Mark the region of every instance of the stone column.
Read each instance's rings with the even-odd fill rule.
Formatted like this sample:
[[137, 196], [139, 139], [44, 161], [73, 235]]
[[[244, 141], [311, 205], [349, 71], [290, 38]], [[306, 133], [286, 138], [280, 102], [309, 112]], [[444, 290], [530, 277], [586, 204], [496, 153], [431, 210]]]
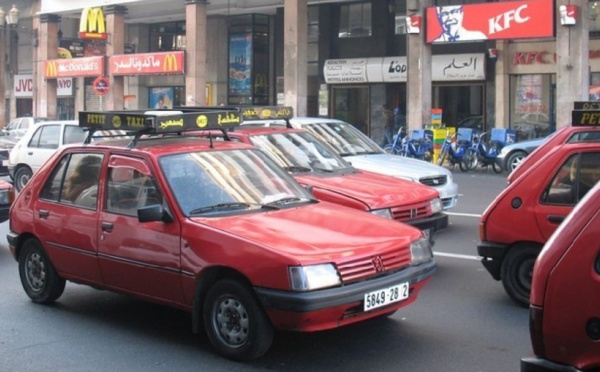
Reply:
[[306, 116], [307, 112], [307, 88], [308, 82], [307, 61], [307, 15], [308, 9], [307, 4], [307, 0], [284, 0], [284, 105], [293, 107], [296, 116]]
[[510, 98], [510, 81], [508, 72], [509, 70], [510, 57], [508, 54], [508, 41], [496, 41], [497, 57], [495, 64], [495, 116], [494, 127], [499, 128], [506, 128], [510, 118], [509, 110], [510, 106], [509, 102]]
[[[104, 12], [106, 19], [106, 31], [108, 34], [108, 41], [106, 47], [106, 56], [120, 55], [124, 53], [125, 30], [125, 21], [126, 7], [118, 5], [111, 5], [104, 8]], [[124, 76], [111, 76], [108, 70], [104, 72], [109, 79], [110, 86], [108, 99], [105, 103], [106, 110], [124, 110]], [[109, 66], [107, 61], [105, 66]]]
[[5, 63], [3, 63], [7, 49], [6, 40], [6, 34], [8, 25], [4, 25], [6, 26], [0, 27], [0, 128], [5, 128], [7, 124], [5, 114], [7, 110], [6, 103], [6, 97], [5, 92], [7, 88], [5, 82], [6, 72], [5, 67]]
[[[556, 35], [556, 129], [571, 125], [571, 113], [574, 101], [589, 101], [589, 37], [588, 0], [557, 0], [555, 14]], [[576, 25], [566, 26], [561, 25], [559, 7], [566, 4], [579, 6], [579, 12]]]
[[[422, 129], [423, 125], [431, 123], [432, 93], [432, 76], [431, 72], [432, 66], [431, 49], [431, 45], [424, 43], [425, 37], [424, 38], [425, 27], [422, 27], [421, 34], [407, 34], [407, 102], [407, 134], [416, 129]], [[417, 2], [411, 1], [407, 1], [407, 15], [412, 16], [420, 16], [425, 21], [425, 9], [432, 5], [430, 0], [424, 0]]]
[[37, 48], [37, 53], [38, 59], [34, 58], [34, 116], [57, 118], [57, 79], [45, 79], [44, 61], [58, 59], [58, 39], [57, 35], [60, 16], [53, 14], [43, 14], [38, 17], [40, 22], [38, 35], [39, 39], [39, 44]]
[[206, 67], [207, 29], [207, 0], [186, 0], [186, 73], [185, 77], [186, 93], [186, 105], [191, 106], [204, 105], [206, 97], [205, 86], [206, 88]]

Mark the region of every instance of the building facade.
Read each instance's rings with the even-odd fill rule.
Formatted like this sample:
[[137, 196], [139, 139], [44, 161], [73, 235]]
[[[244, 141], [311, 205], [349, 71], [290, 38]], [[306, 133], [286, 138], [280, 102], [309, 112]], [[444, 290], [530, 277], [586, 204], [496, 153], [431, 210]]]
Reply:
[[[488, 130], [495, 126], [515, 129], [520, 139], [540, 137], [569, 123], [573, 101], [600, 100], [600, 46], [594, 38], [600, 30], [595, 2], [571, 1], [578, 11], [573, 22], [565, 24], [560, 12], [562, 1], [534, 0], [551, 10], [549, 36], [546, 22], [526, 26], [538, 30], [543, 37], [497, 37], [497, 33], [529, 17], [522, 8], [500, 11], [497, 4], [507, 6], [516, 2], [497, 3], [398, 0], [380, 1], [349, 1], [265, 0], [232, 2], [225, 0], [188, 0], [183, 4], [165, 4], [156, 0], [88, 1], [85, 9], [76, 0], [0, 1], [6, 11], [15, 3], [20, 12], [18, 26], [2, 28], [7, 63], [0, 76], [4, 83], [4, 117], [0, 118], [0, 127], [17, 116], [35, 115], [71, 119], [81, 110], [116, 110], [206, 105], [291, 105], [299, 115], [336, 117], [350, 122], [379, 142], [383, 135], [381, 107], [384, 103], [406, 115], [408, 127], [414, 129], [429, 125], [468, 126]], [[485, 30], [485, 34], [461, 33], [462, 40], [445, 32], [442, 20], [456, 16], [464, 4], [465, 27]], [[476, 19], [467, 24], [468, 6], [489, 6], [477, 9], [478, 15], [489, 11], [495, 23], [478, 24]]]

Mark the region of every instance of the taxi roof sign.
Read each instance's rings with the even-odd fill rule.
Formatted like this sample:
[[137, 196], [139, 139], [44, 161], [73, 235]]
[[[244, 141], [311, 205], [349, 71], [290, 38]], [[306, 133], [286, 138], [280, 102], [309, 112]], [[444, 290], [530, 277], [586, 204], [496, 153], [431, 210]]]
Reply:
[[572, 126], [600, 126], [600, 110], [572, 110]]
[[79, 113], [79, 126], [87, 129], [92, 132], [98, 130], [121, 130], [146, 134], [153, 134], [174, 133], [212, 129], [221, 129], [225, 130], [240, 125], [242, 119], [238, 110], [223, 109], [221, 110], [195, 110], [187, 112], [180, 110], [125, 111], [101, 111], [97, 112], [83, 111]]
[[288, 120], [294, 117], [294, 113], [293, 108], [288, 106], [259, 106], [253, 107], [241, 108], [242, 116], [244, 120], [250, 120], [273, 119], [281, 119]]

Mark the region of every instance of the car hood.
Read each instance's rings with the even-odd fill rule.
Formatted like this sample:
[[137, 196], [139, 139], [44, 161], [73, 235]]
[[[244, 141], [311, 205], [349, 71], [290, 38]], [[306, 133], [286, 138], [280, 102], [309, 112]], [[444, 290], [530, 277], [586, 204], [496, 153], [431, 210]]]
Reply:
[[[193, 220], [227, 232], [270, 250], [279, 255], [283, 255], [298, 264], [309, 264], [313, 262], [334, 262], [347, 259], [354, 256], [373, 255], [390, 250], [397, 250], [403, 247], [408, 248], [411, 242], [423, 235], [417, 228], [363, 212], [325, 202], [320, 203], [273, 211], [246, 214], [221, 218], [193, 218]], [[405, 253], [410, 255], [410, 250]]]
[[356, 168], [377, 173], [384, 174], [396, 177], [402, 177], [411, 179], [416, 181], [424, 177], [433, 177], [442, 174], [450, 176], [450, 171], [442, 167], [420, 160], [396, 155], [386, 154], [371, 154], [367, 155], [344, 156], [344, 159], [348, 161]]
[[300, 183], [304, 185], [309, 185], [313, 187], [315, 196], [319, 197], [319, 189], [326, 191], [330, 201], [335, 202], [335, 197], [331, 193], [337, 194], [341, 197], [346, 197], [360, 201], [368, 206], [371, 210], [398, 206], [417, 203], [430, 200], [439, 196], [438, 191], [430, 187], [406, 180], [369, 172], [358, 171], [354, 173], [341, 176], [330, 177], [326, 175], [322, 177], [306, 175], [295, 175], [295, 179]]

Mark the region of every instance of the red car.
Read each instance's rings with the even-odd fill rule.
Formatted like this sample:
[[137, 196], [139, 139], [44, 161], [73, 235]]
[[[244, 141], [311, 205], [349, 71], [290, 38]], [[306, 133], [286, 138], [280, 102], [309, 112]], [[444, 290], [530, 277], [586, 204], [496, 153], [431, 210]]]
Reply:
[[[572, 120], [573, 126], [564, 127], [556, 131], [549, 137], [536, 149], [530, 154], [511, 172], [507, 178], [507, 182], [511, 183], [544, 156], [548, 151], [556, 146], [566, 143], [575, 142], [600, 141], [600, 126], [596, 125], [590, 125], [589, 122], [591, 118], [590, 115], [599, 115], [589, 111], [573, 111]], [[596, 117], [592, 120], [600, 121], [600, 118]]]
[[531, 284], [531, 278], [534, 262], [543, 246], [559, 225], [590, 188], [600, 179], [600, 139], [593, 140], [582, 137], [587, 139], [581, 142], [572, 140], [551, 148], [547, 147], [543, 157], [507, 186], [488, 207], [480, 219], [480, 243], [477, 248], [483, 264], [495, 280], [501, 280], [508, 295], [516, 302], [524, 307], [528, 307]]
[[3, 180], [0, 180], [0, 223], [9, 220], [9, 212], [12, 202], [15, 196], [13, 185]]
[[[209, 339], [219, 353], [231, 359], [244, 360], [258, 357], [269, 349], [276, 329], [310, 332], [330, 329], [389, 314], [413, 302], [436, 270], [429, 242], [419, 229], [349, 208], [318, 200], [261, 151], [247, 144], [171, 134], [202, 128], [225, 128], [242, 121], [237, 111], [195, 112], [170, 111], [150, 112], [80, 112], [79, 124], [91, 131], [84, 145], [70, 145], [57, 151], [31, 179], [17, 197], [11, 209], [9, 247], [18, 264], [21, 281], [27, 295], [36, 303], [52, 303], [60, 297], [69, 281], [120, 292], [179, 308], [191, 313], [195, 332], [205, 329]], [[95, 131], [110, 129], [135, 131], [135, 137], [91, 142]]]
[[521, 372], [543, 371], [596, 371], [600, 369], [600, 294], [600, 247], [598, 236], [600, 229], [600, 183], [595, 186], [570, 214], [547, 242], [535, 264], [530, 301], [530, 335], [535, 356], [521, 359]]
[[[401, 179], [355, 169], [340, 156], [328, 145], [306, 130], [280, 127], [247, 127], [243, 126], [227, 133], [231, 139], [251, 144], [262, 150], [278, 164], [290, 173], [300, 184], [311, 188], [312, 192], [319, 200], [331, 202], [409, 224], [419, 228], [433, 241], [434, 234], [448, 226], [448, 216], [442, 212], [442, 203], [439, 197], [439, 192], [431, 187]], [[204, 133], [203, 136], [215, 136], [219, 133]]]

